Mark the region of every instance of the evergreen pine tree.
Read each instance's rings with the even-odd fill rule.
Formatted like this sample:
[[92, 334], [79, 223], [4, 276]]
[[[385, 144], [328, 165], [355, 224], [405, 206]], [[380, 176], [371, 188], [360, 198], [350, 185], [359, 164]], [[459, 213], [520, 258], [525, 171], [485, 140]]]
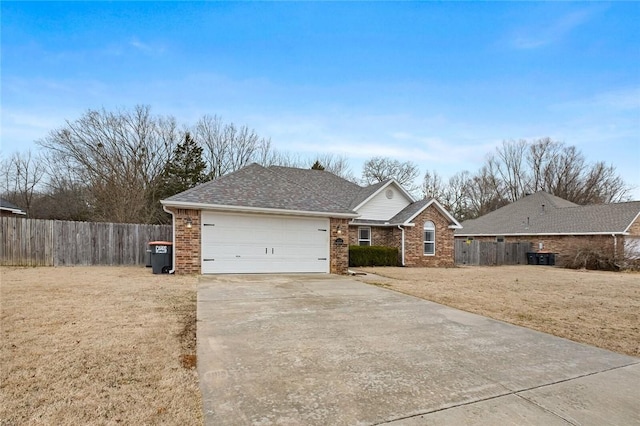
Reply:
[[162, 187], [160, 190], [163, 195], [162, 198], [166, 198], [191, 188], [207, 180], [206, 169], [206, 164], [202, 158], [203, 150], [187, 131], [183, 142], [178, 145], [174, 151], [172, 158], [165, 166], [161, 177]]

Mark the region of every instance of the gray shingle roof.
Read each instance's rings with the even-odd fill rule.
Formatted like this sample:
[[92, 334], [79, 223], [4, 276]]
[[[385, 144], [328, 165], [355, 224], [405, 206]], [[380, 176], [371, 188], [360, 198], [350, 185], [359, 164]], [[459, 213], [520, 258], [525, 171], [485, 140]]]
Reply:
[[[204, 209], [208, 206], [222, 206], [286, 210], [333, 214], [340, 214], [356, 216], [355, 208], [390, 181], [387, 181], [364, 187], [341, 178], [329, 172], [324, 171], [276, 166], [264, 167], [254, 163], [240, 170], [212, 181], [202, 184], [161, 201], [163, 204], [170, 205], [190, 204], [201, 205]], [[401, 224], [406, 222], [428, 204], [429, 200], [420, 200], [409, 205], [389, 221], [359, 221], [375, 225], [383, 225], [387, 223]]]
[[167, 205], [173, 202], [211, 205], [234, 206], [328, 213], [355, 214], [351, 209], [326, 196], [325, 190], [320, 192], [311, 190], [302, 184], [308, 184], [314, 179], [307, 179], [303, 182], [296, 182], [292, 173], [287, 173], [277, 169], [269, 169], [256, 164], [252, 164], [242, 169], [209, 182], [202, 184], [163, 200]]
[[353, 210], [352, 200], [364, 189], [358, 185], [327, 171], [316, 170], [295, 168], [279, 166], [270, 166], [269, 169], [275, 171], [284, 178], [306, 188], [311, 192], [327, 199], [330, 199], [345, 207]]
[[463, 236], [486, 235], [501, 235], [567, 234], [618, 233], [623, 233], [640, 213], [640, 201], [620, 203], [580, 206], [570, 202], [541, 191], [526, 197], [479, 218], [463, 222], [461, 230], [454, 231], [456, 235]]
[[391, 220], [395, 223], [404, 223], [410, 219], [432, 200], [432, 198], [420, 200], [410, 204], [394, 216]]

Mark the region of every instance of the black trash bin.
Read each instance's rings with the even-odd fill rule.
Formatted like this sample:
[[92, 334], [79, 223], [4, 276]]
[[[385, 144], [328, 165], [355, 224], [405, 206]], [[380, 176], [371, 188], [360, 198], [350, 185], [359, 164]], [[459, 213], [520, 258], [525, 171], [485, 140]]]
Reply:
[[537, 254], [538, 258], [538, 264], [541, 265], [549, 265], [549, 253], [539, 253]]
[[151, 265], [153, 274], [161, 274], [168, 273], [172, 268], [172, 242], [162, 241], [155, 241], [149, 243], [151, 251]]
[[538, 263], [538, 258], [537, 253], [533, 252], [527, 252], [527, 264], [532, 265], [537, 265]]

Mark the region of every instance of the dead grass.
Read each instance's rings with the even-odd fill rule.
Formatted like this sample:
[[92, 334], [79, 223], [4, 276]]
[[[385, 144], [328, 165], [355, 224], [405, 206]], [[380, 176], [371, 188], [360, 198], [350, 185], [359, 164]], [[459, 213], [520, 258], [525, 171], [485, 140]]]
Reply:
[[363, 281], [460, 309], [617, 352], [640, 357], [640, 273], [624, 273], [589, 271], [579, 271], [548, 267], [524, 266], [441, 268], [359, 268], [385, 278], [366, 276], [357, 277]]
[[0, 268], [1, 283], [0, 404], [0, 425], [42, 424], [69, 425], [84, 424], [116, 425], [121, 424], [202, 424], [201, 399], [195, 367], [195, 344], [196, 278], [152, 274], [149, 269], [141, 267], [67, 267], [63, 268]]

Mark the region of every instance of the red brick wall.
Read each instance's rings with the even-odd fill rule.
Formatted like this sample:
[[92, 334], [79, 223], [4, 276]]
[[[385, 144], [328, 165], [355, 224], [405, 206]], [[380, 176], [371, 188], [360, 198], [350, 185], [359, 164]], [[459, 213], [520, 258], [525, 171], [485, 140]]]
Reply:
[[[174, 214], [174, 223], [175, 239], [174, 243], [175, 259], [174, 269], [176, 274], [201, 274], [201, 256], [200, 252], [201, 248], [201, 214], [200, 210], [177, 209], [172, 208], [170, 209]], [[186, 219], [190, 218], [192, 222], [191, 228], [187, 228]]]
[[[371, 245], [377, 246], [400, 247], [400, 242], [399, 237], [400, 231], [395, 227], [377, 227], [371, 226]], [[349, 245], [359, 245], [358, 236], [358, 229], [361, 226], [351, 226], [349, 229]], [[396, 236], [394, 230], [398, 232]]]
[[[449, 229], [449, 221], [434, 206], [430, 206], [413, 220], [415, 227], [405, 227], [405, 266], [430, 267], [449, 267], [454, 265], [454, 241], [453, 230]], [[396, 227], [377, 227], [371, 226], [372, 245], [395, 247], [399, 248], [399, 255], [401, 258], [401, 244], [402, 232]], [[430, 220], [435, 223], [436, 231], [436, 254], [432, 256], [425, 256], [423, 244], [424, 232], [424, 223]], [[349, 244], [358, 245], [358, 226], [351, 226], [349, 230]]]
[[[337, 274], [348, 274], [348, 258], [349, 254], [348, 250], [350, 233], [349, 232], [349, 219], [342, 219], [330, 218], [330, 273]], [[343, 243], [336, 243], [337, 239], [342, 239]]]
[[[407, 227], [405, 233], [405, 266], [432, 267], [450, 267], [454, 266], [454, 239], [453, 230], [448, 228], [450, 224], [448, 219], [441, 214], [432, 204], [413, 220], [415, 227]], [[436, 232], [436, 242], [435, 255], [424, 255], [424, 222], [431, 221], [435, 224]]]

